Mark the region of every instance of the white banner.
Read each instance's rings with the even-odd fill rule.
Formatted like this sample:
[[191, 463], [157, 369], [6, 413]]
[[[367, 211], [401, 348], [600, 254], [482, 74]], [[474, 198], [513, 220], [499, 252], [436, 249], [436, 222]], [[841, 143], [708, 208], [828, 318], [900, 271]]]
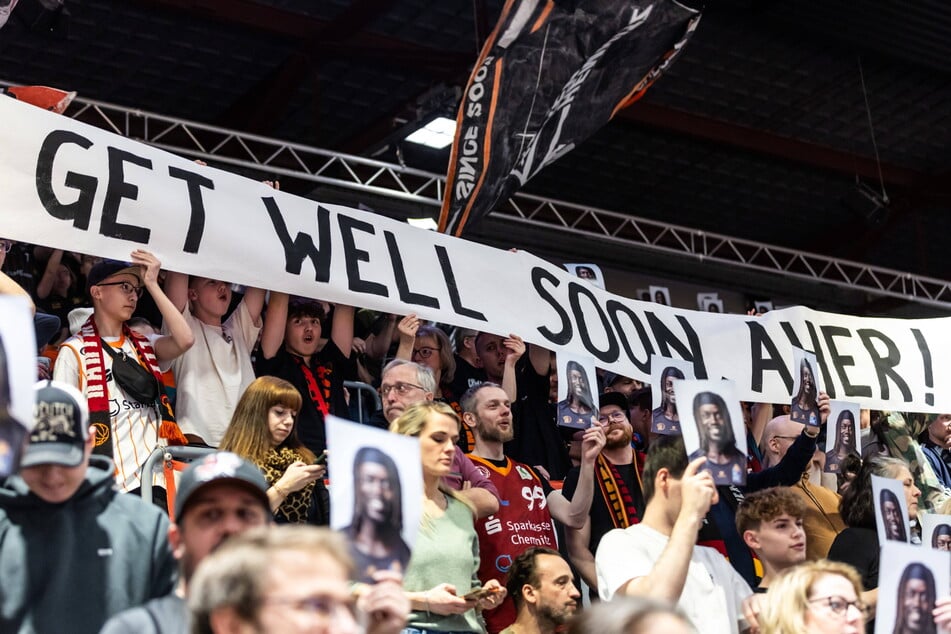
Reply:
[[599, 366], [641, 380], [650, 380], [650, 355], [684, 359], [693, 365], [696, 379], [732, 378], [742, 400], [789, 403], [793, 384], [792, 349], [795, 345], [816, 353], [821, 380], [832, 398], [856, 401], [864, 407], [926, 412], [951, 411], [951, 393], [935, 389], [951, 380], [951, 346], [951, 323], [948, 319], [908, 320], [859, 318], [797, 308], [773, 311], [760, 318], [697, 312], [636, 301], [605, 292], [526, 252], [513, 253], [422, 230], [370, 213], [293, 196], [230, 173], [198, 165], [186, 159], [10, 99], [0, 99], [0, 237], [121, 259], [140, 246], [155, 252], [167, 269], [400, 314], [415, 312], [427, 319], [503, 334], [516, 333], [529, 342], [571, 355], [593, 357]]

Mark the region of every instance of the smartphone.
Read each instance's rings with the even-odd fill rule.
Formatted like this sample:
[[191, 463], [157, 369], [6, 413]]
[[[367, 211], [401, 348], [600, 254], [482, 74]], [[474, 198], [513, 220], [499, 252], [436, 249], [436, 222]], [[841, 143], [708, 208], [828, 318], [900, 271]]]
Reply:
[[463, 596], [463, 599], [467, 601], [477, 601], [497, 593], [501, 590], [498, 588], [490, 588], [480, 587], [472, 590]]
[[321, 454], [317, 456], [313, 464], [316, 465], [325, 465], [327, 458], [327, 452], [325, 449]]

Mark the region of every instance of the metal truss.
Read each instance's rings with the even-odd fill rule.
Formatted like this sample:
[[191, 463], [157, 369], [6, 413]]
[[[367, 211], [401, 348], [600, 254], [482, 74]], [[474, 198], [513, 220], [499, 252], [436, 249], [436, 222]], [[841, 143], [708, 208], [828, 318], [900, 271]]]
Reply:
[[[755, 242], [601, 209], [520, 193], [498, 206], [493, 215], [515, 223], [565, 232], [576, 238], [580, 234], [596, 239], [718, 264], [836, 286], [943, 308], [951, 308], [951, 283], [944, 280]], [[439, 175], [362, 157], [354, 156], [81, 98], [68, 109], [67, 116], [181, 155], [209, 160], [269, 175], [278, 175], [438, 207], [444, 194], [445, 178]]]

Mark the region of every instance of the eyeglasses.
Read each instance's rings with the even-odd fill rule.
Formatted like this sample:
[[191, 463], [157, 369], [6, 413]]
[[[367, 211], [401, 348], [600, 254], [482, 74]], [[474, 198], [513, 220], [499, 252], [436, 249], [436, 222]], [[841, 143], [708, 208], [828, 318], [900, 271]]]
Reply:
[[618, 422], [623, 422], [627, 420], [626, 415], [621, 411], [614, 411], [609, 414], [601, 416], [598, 419], [601, 424], [609, 422], [607, 421]]
[[771, 438], [778, 439], [783, 439], [790, 440], [794, 441], [800, 437], [798, 436], [780, 435], [776, 435]]
[[263, 603], [290, 607], [296, 611], [305, 613], [329, 620], [336, 620], [342, 618], [346, 620], [353, 620], [356, 616], [356, 605], [352, 602], [336, 600], [328, 597], [315, 596], [296, 599], [277, 597], [266, 598]]
[[433, 353], [441, 350], [441, 348], [421, 347], [413, 350], [413, 356], [418, 356], [423, 359], [427, 359], [431, 357]]
[[830, 596], [811, 599], [807, 599], [808, 603], [823, 603], [835, 614], [839, 616], [846, 615], [850, 607], [855, 607], [863, 617], [868, 616], [868, 606], [860, 600], [849, 601], [840, 596]]
[[379, 392], [381, 396], [385, 398], [391, 391], [395, 390], [398, 395], [402, 396], [408, 394], [412, 389], [425, 390], [422, 386], [400, 382], [390, 385], [381, 385]]
[[144, 287], [140, 286], [135, 286], [128, 282], [122, 281], [124, 282], [100, 283], [95, 286], [116, 286], [120, 287], [121, 291], [126, 294], [130, 294], [134, 293], [137, 297], [141, 297], [143, 295]]
[[0, 252], [4, 253], [8, 253], [12, 249], [13, 245], [13, 241], [4, 240], [0, 240]]

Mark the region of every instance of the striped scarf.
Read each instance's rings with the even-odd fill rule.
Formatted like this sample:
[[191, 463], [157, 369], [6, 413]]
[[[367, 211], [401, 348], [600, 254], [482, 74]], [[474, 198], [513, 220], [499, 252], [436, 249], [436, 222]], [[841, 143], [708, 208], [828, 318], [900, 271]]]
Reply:
[[[80, 329], [79, 334], [82, 341], [83, 363], [86, 375], [86, 395], [89, 408], [90, 422], [95, 428], [96, 437], [94, 452], [114, 458], [113, 438], [108, 388], [104, 367], [102, 343], [92, 314]], [[187, 441], [179, 428], [174, 416], [161, 376], [157, 359], [148, 339], [136, 333], [123, 324], [122, 328], [123, 336], [130, 340], [140, 361], [155, 376], [159, 386], [159, 398], [156, 404], [162, 419], [158, 434], [160, 439], [164, 439], [171, 445], [186, 445]]]
[[[596, 464], [597, 483], [603, 498], [609, 507], [611, 518], [615, 528], [625, 528], [640, 522], [632, 496], [626, 484], [615, 466], [599, 453]], [[635, 452], [633, 466], [635, 475], [640, 486], [640, 476]]]

